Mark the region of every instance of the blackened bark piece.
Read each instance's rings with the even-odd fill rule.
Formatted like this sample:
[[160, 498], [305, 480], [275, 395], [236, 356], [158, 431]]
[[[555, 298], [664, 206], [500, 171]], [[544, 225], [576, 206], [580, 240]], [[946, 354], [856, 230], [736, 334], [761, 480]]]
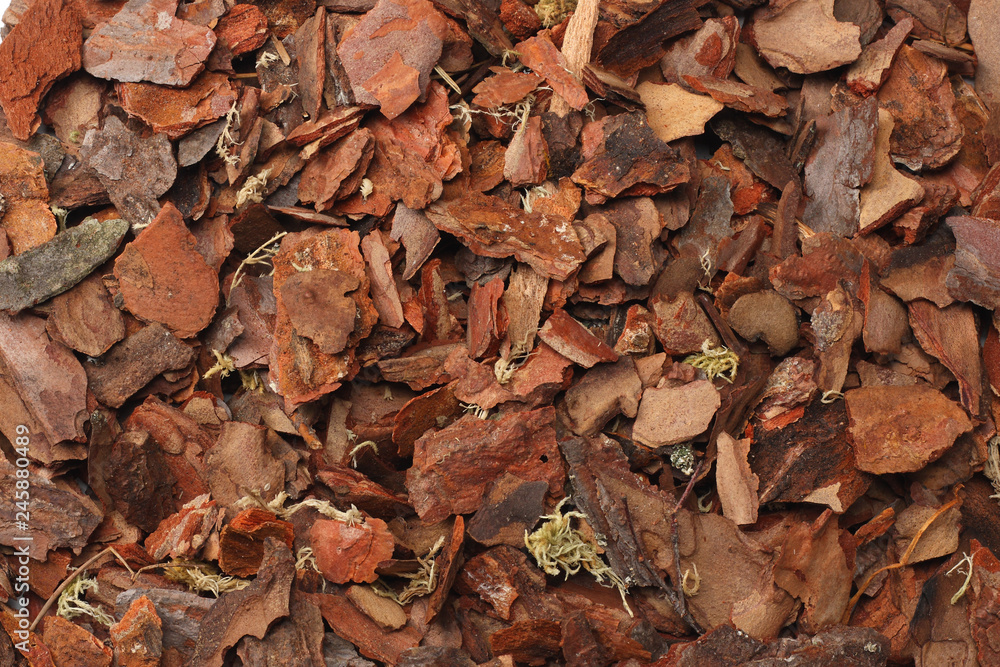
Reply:
[[438, 229], [459, 237], [474, 252], [480, 255], [500, 258], [513, 256], [520, 261], [530, 265], [539, 275], [564, 280], [586, 259], [578, 237], [570, 222], [560, 216], [530, 213], [510, 205], [498, 198], [477, 193], [468, 193], [458, 199], [436, 202], [426, 210], [427, 217]]
[[588, 141], [587, 131], [584, 132], [584, 161], [572, 176], [572, 181], [602, 198], [613, 198], [622, 195], [648, 195], [666, 192], [689, 180], [689, 170], [676, 150], [658, 138], [642, 113], [633, 112], [605, 118], [599, 123], [588, 127], [588, 131], [601, 133]]
[[799, 175], [786, 155], [783, 143], [771, 130], [754, 125], [742, 117], [731, 114], [719, 114], [710, 123], [711, 129], [723, 140], [731, 143], [734, 155], [743, 160], [750, 170], [775, 188], [782, 189], [791, 181], [800, 182]]
[[81, 64], [80, 48], [82, 43], [81, 19], [76, 4], [70, 0], [45, 0], [31, 3], [30, 10], [0, 45], [0, 102], [11, 132], [18, 140], [27, 141], [41, 123], [37, 113], [41, 100], [57, 80], [79, 69]]
[[187, 86], [204, 68], [205, 62], [216, 44], [215, 32], [207, 28], [175, 17], [179, 0], [130, 0], [110, 21], [98, 27], [83, 44], [83, 66], [88, 72], [97, 77], [127, 82], [147, 81], [169, 86]]
[[[15, 476], [17, 472], [26, 469], [7, 462], [6, 458], [0, 458], [0, 490], [9, 501], [0, 506], [0, 544], [11, 547], [26, 547], [31, 558], [37, 561], [44, 561], [49, 551], [56, 548], [67, 547], [78, 553], [87, 545], [88, 539], [105, 515], [98, 505], [87, 496], [82, 494], [76, 484], [61, 477], [52, 478], [43, 469], [28, 467], [28, 477]], [[22, 521], [16, 514], [15, 494], [19, 479], [26, 479], [31, 493], [30, 515], [32, 520], [25, 532], [18, 524]], [[25, 536], [32, 538], [28, 543], [23, 540]]]
[[948, 218], [946, 222], [954, 234], [956, 239], [955, 266], [947, 273], [946, 284], [952, 297], [960, 300], [972, 302], [989, 309], [1000, 308], [1000, 236], [1000, 223], [992, 219], [962, 216]]
[[263, 559], [256, 579], [247, 588], [223, 594], [204, 617], [192, 663], [212, 667], [222, 667], [226, 652], [245, 636], [252, 636], [261, 639], [275, 620], [288, 616], [291, 590], [295, 577], [295, 560], [289, 548], [279, 540], [269, 537], [265, 543]]
[[161, 210], [157, 198], [164, 194], [173, 184], [177, 174], [177, 166], [170, 141], [165, 135], [157, 134], [145, 139], [129, 130], [116, 116], [108, 116], [101, 130], [88, 130], [79, 151], [84, 163], [96, 172], [110, 199], [125, 218], [134, 225], [144, 225], [151, 222]]
[[86, 401], [87, 379], [79, 362], [70, 350], [61, 344], [50, 340], [45, 331], [45, 324], [41, 318], [25, 313], [12, 317], [0, 312], [0, 429], [10, 442], [16, 442], [17, 435], [25, 435], [18, 427], [26, 427], [30, 435], [29, 457], [46, 464], [64, 460], [84, 458], [83, 446], [84, 436], [83, 428], [87, 407]]
[[553, 408], [543, 408], [535, 411], [509, 414], [496, 421], [479, 419], [471, 415], [465, 416], [441, 431], [427, 434], [414, 443], [414, 465], [407, 471], [406, 483], [412, 505], [425, 522], [434, 523], [445, 519], [451, 514], [471, 513], [483, 506], [485, 489], [507, 471], [529, 481], [541, 480], [548, 483], [549, 493], [555, 496], [561, 492], [564, 475], [564, 467], [556, 446]]
[[117, 437], [111, 448], [103, 468], [105, 487], [115, 509], [131, 524], [148, 533], [154, 531], [162, 521], [174, 513], [173, 489], [175, 480], [167, 464], [161, 449], [145, 431], [128, 431]]
[[145, 327], [111, 348], [102, 359], [87, 362], [83, 369], [87, 372], [90, 391], [105, 405], [117, 408], [162, 372], [184, 369], [195, 359], [195, 351], [183, 343], [160, 324], [154, 323]]
[[82, 280], [98, 266], [112, 256], [128, 229], [128, 223], [122, 220], [111, 220], [104, 223], [91, 219], [56, 236], [50, 241], [20, 254], [12, 256], [0, 262], [0, 309], [14, 313], [42, 302], [69, 289]]
[[596, 61], [601, 66], [623, 77], [628, 77], [641, 69], [659, 61], [666, 51], [664, 44], [666, 40], [686, 32], [700, 28], [702, 24], [694, 3], [687, 0], [662, 0], [650, 11], [634, 22], [617, 31], [598, 51]]
[[588, 522], [606, 546], [605, 556], [616, 574], [632, 585], [668, 589], [656, 566], [673, 560], [670, 520], [675, 504], [630, 470], [628, 462], [617, 443], [603, 436], [589, 439], [576, 438], [560, 441], [559, 446], [569, 466], [569, 476], [574, 492], [573, 496], [575, 505], [586, 514]]
[[819, 144], [806, 163], [804, 186], [808, 198], [802, 221], [814, 231], [831, 233], [846, 237], [852, 236], [858, 231], [860, 210], [860, 189], [871, 177], [875, 159], [875, 139], [879, 124], [878, 106], [873, 97], [863, 102], [818, 119]]
[[836, 512], [843, 512], [869, 488], [871, 476], [857, 469], [854, 454], [846, 434], [847, 416], [843, 402], [839, 401], [827, 404], [814, 401], [806, 407], [802, 418], [781, 428], [773, 429], [755, 425], [749, 459], [751, 470], [760, 478], [759, 499], [761, 504], [776, 502], [809, 502], [826, 505]]

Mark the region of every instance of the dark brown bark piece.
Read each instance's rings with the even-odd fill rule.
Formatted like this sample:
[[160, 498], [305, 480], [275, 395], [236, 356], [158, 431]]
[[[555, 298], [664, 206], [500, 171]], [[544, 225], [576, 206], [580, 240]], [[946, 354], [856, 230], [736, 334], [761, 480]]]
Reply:
[[272, 513], [256, 508], [250, 508], [239, 512], [222, 530], [219, 537], [219, 568], [228, 575], [244, 578], [256, 575], [261, 565], [264, 555], [264, 545], [268, 537], [285, 543], [288, 548], [292, 550], [294, 536], [292, 524], [276, 518]]
[[512, 256], [529, 265], [542, 276], [564, 280], [585, 258], [578, 237], [569, 221], [561, 217], [527, 212], [512, 206], [495, 197], [474, 193], [468, 193], [457, 199], [437, 202], [427, 209], [427, 216], [438, 229], [460, 237], [473, 252], [481, 255], [500, 258]]
[[706, 94], [729, 107], [747, 113], [759, 113], [769, 117], [776, 117], [785, 115], [789, 104], [783, 97], [772, 92], [739, 82], [707, 76], [691, 76], [685, 75], [683, 80], [693, 89]]
[[163, 371], [179, 370], [188, 366], [195, 357], [195, 351], [183, 343], [160, 324], [154, 323], [139, 330], [111, 348], [102, 359], [87, 363], [85, 367], [90, 390], [101, 402], [110, 407], [119, 407]]
[[941, 456], [954, 442], [957, 437], [973, 427], [964, 411], [938, 391], [924, 383], [908, 387], [863, 387], [846, 392], [846, 402], [850, 424], [848, 430], [853, 445], [858, 469], [877, 474], [896, 472], [913, 472]]
[[34, 248], [0, 261], [0, 309], [16, 312], [35, 305], [71, 288], [82, 280], [97, 267], [112, 256], [128, 229], [128, 224], [121, 220], [112, 220], [102, 223], [95, 220], [90, 220], [57, 235], [50, 241]]
[[915, 337], [925, 351], [936, 358], [953, 373], [959, 384], [961, 404], [974, 417], [981, 415], [982, 383], [983, 371], [980, 354], [979, 336], [973, 309], [967, 304], [954, 304], [945, 308], [939, 308], [930, 302], [920, 299], [908, 303], [909, 321]]
[[163, 85], [186, 86], [201, 72], [216, 43], [215, 33], [210, 29], [175, 17], [179, 0], [131, 0], [108, 22], [98, 27], [83, 44], [83, 67], [94, 76], [126, 82], [147, 81]]
[[543, 481], [526, 481], [514, 475], [505, 474], [492, 485], [485, 496], [484, 503], [469, 522], [468, 527], [470, 537], [481, 544], [488, 546], [505, 544], [518, 548], [523, 545], [525, 531], [529, 531], [536, 525], [538, 518], [545, 513], [544, 498], [548, 491], [548, 484]]
[[689, 171], [675, 149], [659, 139], [642, 114], [634, 112], [605, 118], [601, 122], [590, 125], [584, 135], [584, 161], [572, 176], [573, 182], [602, 198], [613, 198], [623, 194], [649, 195], [668, 191], [689, 180]]
[[632, 419], [636, 416], [642, 391], [642, 383], [637, 371], [635, 363], [631, 357], [624, 356], [615, 363], [598, 365], [588, 372], [566, 392], [566, 405], [571, 427], [576, 434], [583, 436], [594, 435], [602, 429], [606, 423], [620, 413]]
[[298, 91], [301, 96], [303, 109], [313, 121], [318, 119], [322, 105], [322, 96], [326, 73], [325, 39], [326, 35], [326, 10], [320, 6], [314, 16], [304, 22], [295, 33], [296, 56], [298, 63]]
[[749, 461], [752, 471], [760, 478], [759, 497], [761, 504], [777, 502], [809, 502], [826, 505], [836, 512], [844, 512], [867, 490], [871, 482], [871, 476], [857, 469], [854, 454], [846, 433], [847, 415], [842, 401], [826, 404], [814, 401], [806, 407], [802, 418], [781, 428], [755, 428]]
[[665, 40], [701, 27], [702, 23], [693, 3], [683, 0], [662, 0], [636, 20], [616, 31], [597, 51], [596, 62], [604, 68], [624, 77], [632, 75], [641, 69], [657, 62], [665, 53]]
[[79, 362], [67, 347], [48, 339], [43, 319], [24, 313], [12, 317], [0, 312], [0, 406], [0, 429], [11, 443], [16, 441], [18, 426], [27, 427], [30, 434], [29, 456], [45, 464], [64, 460], [82, 458], [78, 442], [83, 442], [83, 427], [86, 416], [87, 379]]
[[650, 448], [672, 445], [689, 440], [705, 431], [721, 404], [719, 393], [709, 380], [699, 380], [679, 387], [650, 388], [644, 391], [633, 430], [633, 438]]
[[287, 616], [289, 612], [289, 599], [295, 576], [294, 559], [291, 552], [284, 543], [269, 537], [264, 546], [264, 555], [257, 577], [247, 588], [223, 594], [204, 617], [193, 659], [196, 664], [218, 667], [222, 667], [226, 652], [245, 636], [263, 638], [269, 627], [275, 620]]
[[0, 45], [0, 102], [13, 137], [26, 142], [42, 122], [37, 115], [40, 102], [55, 82], [80, 68], [82, 39], [81, 18], [75, 3], [70, 0], [45, 0], [31, 3], [31, 9]]
[[827, 232], [847, 237], [853, 236], [858, 230], [860, 210], [860, 189], [871, 177], [875, 159], [874, 149], [879, 117], [876, 100], [869, 100], [817, 120], [819, 144], [805, 164], [805, 192], [808, 198], [802, 221], [816, 232]]
[[517, 662], [533, 665], [542, 665], [549, 659], [559, 655], [561, 638], [561, 624], [556, 621], [541, 619], [516, 621], [512, 626], [499, 631], [490, 636], [490, 647], [495, 654], [508, 655]]
[[947, 223], [955, 236], [957, 246], [955, 252], [955, 266], [948, 272], [946, 283], [950, 295], [959, 300], [970, 301], [989, 309], [1000, 308], [1000, 255], [997, 251], [997, 231], [1000, 226], [995, 220], [963, 216], [947, 218]]
[[[0, 461], [0, 489], [10, 498], [15, 498], [16, 484], [17, 479], [27, 479], [32, 492], [30, 514], [37, 523], [30, 523], [27, 531], [22, 530], [15, 520], [16, 507], [12, 502], [0, 518], [0, 543], [12, 547], [26, 548], [30, 557], [37, 561], [43, 561], [51, 549], [66, 547], [78, 553], [87, 545], [88, 539], [105, 515], [98, 505], [89, 497], [82, 494], [76, 484], [61, 477], [52, 478], [41, 468], [28, 468], [28, 477], [16, 476], [16, 471], [26, 469], [10, 463], [5, 458]], [[27, 542], [22, 539], [26, 536], [33, 538]]]
[[891, 155], [895, 161], [915, 171], [942, 167], [952, 160], [961, 148], [964, 129], [955, 112], [955, 96], [947, 77], [947, 69], [945, 63], [904, 45], [898, 53], [889, 76], [880, 89], [877, 96], [880, 106], [889, 110], [896, 122], [890, 140]]
[[749, 341], [764, 340], [773, 356], [784, 356], [798, 344], [799, 336], [797, 311], [787, 299], [773, 291], [765, 291], [742, 296], [733, 303], [728, 315], [728, 321], [735, 331]]
[[162, 521], [174, 513], [173, 491], [175, 480], [166, 463], [162, 450], [146, 432], [130, 431], [122, 434], [115, 439], [103, 468], [107, 492], [113, 507], [131, 524], [147, 532], [155, 530]]
[[89, 130], [84, 138], [80, 151], [82, 159], [96, 174], [108, 192], [108, 196], [125, 218], [134, 225], [144, 225], [152, 222], [161, 209], [157, 199], [173, 185], [177, 172], [177, 167], [170, 142], [165, 135], [155, 135], [144, 139], [132, 132], [115, 116], [108, 116], [101, 130]]
[[431, 523], [443, 520], [451, 514], [465, 514], [479, 509], [483, 505], [485, 491], [492, 482], [508, 472], [529, 481], [541, 480], [548, 482], [550, 494], [559, 494], [564, 474], [564, 468], [556, 446], [553, 426], [554, 412], [550, 407], [529, 412], [509, 414], [496, 421], [479, 419], [470, 415], [463, 417], [450, 426], [435, 433], [427, 434], [415, 442], [413, 467], [408, 470], [406, 483], [411, 502], [423, 520]]

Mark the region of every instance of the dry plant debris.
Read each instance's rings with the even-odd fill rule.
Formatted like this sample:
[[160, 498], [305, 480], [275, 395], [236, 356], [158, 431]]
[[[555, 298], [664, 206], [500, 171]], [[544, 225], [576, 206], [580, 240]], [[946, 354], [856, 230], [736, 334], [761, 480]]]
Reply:
[[152, 667], [156, 665], [708, 667], [735, 665], [996, 665], [1000, 565], [1000, 181], [1000, 11], [992, 0], [110, 0], [14, 0], [0, 27], [0, 606], [0, 664]]

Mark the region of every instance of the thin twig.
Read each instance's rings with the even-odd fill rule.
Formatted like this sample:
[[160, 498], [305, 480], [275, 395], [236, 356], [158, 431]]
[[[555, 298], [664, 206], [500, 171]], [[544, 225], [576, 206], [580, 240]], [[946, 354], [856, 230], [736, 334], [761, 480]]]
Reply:
[[60, 585], [49, 597], [29, 627], [29, 632], [33, 632], [40, 621], [66, 588], [82, 573], [101, 558], [110, 553], [117, 557], [119, 561], [123, 564], [130, 574], [134, 575], [134, 572], [125, 560], [117, 551], [113, 546], [109, 546], [88, 560], [63, 581]]
[[674, 604], [676, 613], [697, 633], [701, 634], [702, 630], [698, 624], [691, 615], [686, 603], [681, 572], [679, 530], [677, 519], [677, 514], [690, 495], [704, 463], [704, 460], [700, 460], [695, 468], [685, 489], [671, 514], [671, 536], [676, 576], [674, 578], [675, 597]]

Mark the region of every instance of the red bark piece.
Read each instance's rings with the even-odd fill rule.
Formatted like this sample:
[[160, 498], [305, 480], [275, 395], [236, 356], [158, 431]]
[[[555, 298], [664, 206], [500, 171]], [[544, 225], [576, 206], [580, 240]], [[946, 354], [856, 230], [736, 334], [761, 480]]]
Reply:
[[555, 350], [578, 365], [588, 368], [602, 362], [613, 362], [618, 360], [618, 355], [615, 351], [562, 309], [558, 307], [547, 320], [538, 333], [539, 337]]
[[689, 440], [705, 431], [721, 404], [718, 390], [708, 380], [699, 380], [679, 387], [650, 388], [643, 392], [633, 430], [633, 436], [637, 442], [652, 448], [672, 445]]
[[144, 225], [152, 222], [161, 209], [157, 199], [173, 185], [177, 172], [177, 163], [173, 156], [173, 148], [165, 135], [157, 134], [145, 139], [130, 131], [117, 116], [108, 116], [101, 131], [93, 130], [88, 131], [81, 146], [80, 153], [83, 160], [97, 175], [107, 192], [109, 198], [124, 218], [134, 225]]
[[847, 237], [853, 236], [858, 230], [860, 211], [860, 188], [868, 182], [871, 176], [875, 158], [874, 150], [878, 124], [878, 109], [874, 98], [817, 120], [817, 127], [821, 137], [819, 145], [807, 161], [805, 169], [805, 192], [808, 198], [802, 221], [816, 232], [827, 232]]
[[236, 101], [236, 92], [225, 74], [207, 72], [200, 75], [186, 88], [173, 88], [147, 83], [121, 83], [116, 87], [122, 107], [132, 116], [137, 116], [149, 125], [154, 132], [166, 134], [170, 139], [176, 139], [225, 115]]
[[184, 224], [181, 213], [169, 202], [150, 225], [133, 241], [128, 244], [115, 262], [114, 271], [126, 308], [140, 319], [162, 323], [182, 338], [194, 336], [211, 322], [218, 303], [218, 276], [196, 249], [196, 240]]
[[275, 620], [288, 616], [291, 591], [295, 577], [295, 558], [285, 544], [270, 537], [264, 544], [264, 557], [257, 577], [247, 588], [227, 593], [219, 598], [204, 616], [191, 664], [198, 664], [207, 667], [222, 667], [226, 652], [235, 645], [245, 636], [263, 638]]
[[119, 310], [113, 306], [109, 295], [98, 276], [93, 274], [70, 290], [53, 298], [50, 305], [51, 311], [45, 326], [50, 336], [77, 351], [92, 357], [100, 356], [125, 336], [124, 320]]
[[879, 89], [889, 74], [892, 62], [896, 54], [913, 28], [914, 23], [912, 18], [906, 18], [899, 22], [882, 38], [868, 45], [854, 64], [848, 69], [846, 81], [851, 90], [859, 95], [871, 95]]
[[521, 101], [543, 81], [539, 76], [530, 72], [514, 72], [509, 69], [500, 67], [493, 67], [494, 76], [488, 77], [476, 85], [472, 90], [476, 95], [472, 101], [473, 105], [486, 109], [515, 104]]
[[589, 195], [600, 195], [601, 200], [622, 195], [650, 195], [668, 191], [689, 180], [689, 169], [681, 160], [677, 151], [658, 138], [643, 114], [632, 112], [605, 118], [586, 127], [583, 133], [585, 162], [572, 174], [572, 181], [586, 188]]
[[26, 142], [41, 123], [37, 115], [40, 102], [56, 81], [79, 69], [81, 65], [80, 47], [82, 43], [81, 16], [72, 0], [40, 0], [31, 4], [31, 8], [0, 45], [0, 102], [13, 137]]
[[465, 522], [463, 516], [457, 516], [451, 532], [442, 548], [441, 552], [436, 558], [435, 564], [438, 575], [438, 582], [436, 587], [429, 597], [424, 622], [429, 624], [442, 611], [463, 560], [461, 554], [465, 537]]
[[514, 257], [530, 266], [541, 275], [562, 280], [567, 278], [585, 258], [579, 239], [569, 221], [561, 217], [527, 212], [508, 204], [497, 197], [476, 193], [467, 193], [457, 199], [437, 202], [427, 209], [427, 216], [438, 229], [460, 237], [473, 252], [490, 257]]
[[521, 187], [540, 184], [546, 177], [548, 173], [548, 149], [542, 134], [542, 122], [540, 117], [535, 116], [527, 119], [514, 135], [505, 153], [504, 177], [515, 187]]
[[15, 255], [38, 246], [52, 239], [57, 231], [56, 221], [48, 205], [49, 194], [44, 171], [44, 164], [40, 155], [13, 144], [0, 142], [0, 194], [3, 198], [3, 213], [0, 217], [0, 227], [4, 232]]
[[412, 278], [428, 258], [440, 239], [440, 234], [436, 228], [422, 211], [410, 209], [402, 204], [398, 204], [392, 221], [391, 236], [392, 240], [400, 241], [406, 250], [406, 263], [402, 275], [403, 280], [408, 280]]
[[445, 289], [446, 283], [442, 270], [442, 263], [440, 259], [434, 259], [424, 265], [421, 271], [421, 282], [417, 300], [422, 311], [423, 328], [422, 339], [429, 342], [449, 342], [461, 338], [463, 333], [462, 328], [457, 319], [452, 313]]
[[609, 244], [613, 250], [615, 271], [627, 284], [637, 286], [648, 285], [659, 267], [653, 252], [654, 241], [660, 234], [662, 227], [659, 214], [653, 201], [648, 197], [624, 199], [612, 202], [601, 209], [604, 218], [614, 226], [613, 242]]
[[219, 541], [219, 568], [228, 575], [244, 578], [256, 575], [263, 559], [264, 542], [268, 537], [282, 541], [292, 550], [294, 539], [294, 530], [291, 523], [276, 518], [273, 513], [255, 508], [250, 508], [240, 512], [222, 529]]
[[353, 525], [337, 520], [320, 519], [313, 523], [309, 533], [309, 539], [320, 571], [327, 580], [340, 584], [349, 582], [370, 583], [379, 578], [375, 571], [379, 563], [392, 558], [395, 542], [384, 521], [367, 516], [363, 521]]
[[516, 39], [523, 40], [532, 36], [542, 28], [542, 22], [532, 6], [521, 0], [501, 0], [500, 6], [499, 17], [505, 27]]
[[734, 15], [720, 18], [711, 18], [706, 20], [700, 29], [691, 35], [675, 40], [659, 63], [665, 79], [669, 83], [680, 83], [684, 75], [713, 77], [724, 80], [732, 71], [735, 63], [737, 44], [740, 32], [740, 24]]
[[890, 153], [895, 161], [914, 171], [939, 168], [951, 161], [961, 149], [964, 129], [955, 112], [955, 96], [947, 76], [947, 67], [943, 62], [904, 45], [899, 51], [888, 78], [880, 89], [877, 96], [880, 106], [889, 110], [896, 122], [890, 140]]
[[167, 557], [190, 560], [195, 558], [212, 534], [218, 531], [222, 524], [223, 514], [215, 501], [205, 494], [185, 504], [180, 511], [163, 520], [153, 533], [148, 536], [143, 545], [146, 550], [157, 562]]
[[398, 291], [394, 279], [390, 255], [379, 231], [372, 231], [361, 241], [361, 248], [366, 261], [366, 267], [371, 283], [371, 295], [381, 323], [391, 327], [402, 327], [405, 321]]
[[144, 595], [134, 600], [121, 620], [109, 629], [114, 648], [117, 664], [123, 667], [159, 667], [163, 649], [163, 623], [150, 599]]
[[946, 283], [949, 292], [954, 298], [975, 303], [989, 309], [1000, 308], [1000, 255], [997, 244], [997, 233], [1000, 228], [1000, 223], [992, 219], [963, 216], [947, 218], [947, 223], [956, 237], [955, 266], [948, 272]]
[[587, 91], [579, 79], [570, 72], [566, 58], [555, 46], [547, 35], [543, 34], [518, 43], [515, 47], [521, 62], [546, 80], [556, 94], [563, 98], [573, 109], [582, 110], [589, 102]]
[[422, 633], [409, 624], [397, 631], [386, 631], [354, 605], [345, 594], [339, 592], [332, 594], [306, 594], [307, 598], [320, 608], [324, 619], [338, 636], [356, 645], [362, 655], [389, 664], [399, 664], [401, 656], [404, 652], [419, 645], [422, 638]]
[[692, 76], [686, 75], [682, 78], [690, 87], [702, 93], [706, 93], [716, 100], [731, 108], [748, 113], [759, 113], [769, 117], [785, 116], [789, 104], [785, 98], [770, 91], [735, 81], [707, 76]]
[[18, 425], [26, 426], [30, 432], [30, 457], [47, 464], [63, 460], [79, 458], [78, 445], [64, 441], [83, 441], [83, 427], [86, 411], [86, 377], [80, 364], [69, 349], [48, 339], [42, 319], [26, 313], [13, 317], [0, 313], [0, 419], [0, 429], [10, 442], [15, 442]]
[[[282, 240], [281, 250], [274, 259], [274, 289], [277, 310], [271, 359], [272, 374], [276, 371], [281, 394], [294, 404], [312, 400], [337, 388], [341, 379], [350, 379], [356, 371], [353, 349], [357, 342], [368, 335], [377, 321], [378, 314], [368, 294], [369, 282], [359, 247], [358, 233], [340, 229], [331, 229], [315, 234], [291, 234]], [[288, 280], [294, 283], [307, 273], [299, 270], [294, 265], [307, 269], [340, 272], [346, 281], [353, 277], [359, 286], [349, 293], [354, 303], [352, 325], [345, 342], [346, 353], [325, 353], [316, 344], [297, 333], [291, 312], [285, 302], [283, 287]], [[320, 310], [313, 310], [311, 315], [321, 321]], [[334, 323], [336, 327], [346, 327], [346, 323]], [[293, 311], [299, 306], [292, 304]]]
[[41, 638], [51, 653], [53, 664], [59, 667], [110, 667], [113, 659], [112, 650], [106, 646], [92, 634], [77, 624], [58, 616], [45, 617]]
[[239, 421], [228, 421], [223, 423], [216, 443], [204, 456], [206, 475], [213, 497], [225, 506], [231, 508], [242, 498], [251, 492], [259, 493], [268, 502], [285, 486], [286, 480], [285, 462], [278, 458], [268, 440], [268, 431], [265, 427]]
[[336, 200], [343, 199], [356, 193], [361, 180], [374, 154], [375, 147], [372, 135], [367, 129], [360, 129], [339, 140], [308, 163], [302, 173], [299, 189], [299, 200], [304, 203], [315, 202], [317, 212], [331, 208]]
[[[389, 119], [396, 117], [427, 92], [431, 72], [441, 56], [444, 36], [448, 31], [446, 19], [426, 0], [380, 0], [373, 9], [345, 33], [337, 48], [340, 60], [349, 77], [356, 100], [361, 104], [384, 105], [382, 112]], [[396, 78], [401, 76], [406, 79], [401, 86]]]
[[802, 256], [793, 256], [770, 268], [769, 278], [778, 293], [793, 301], [814, 296], [823, 296], [837, 287], [839, 280], [845, 279], [852, 284], [858, 284], [864, 258], [852, 242], [828, 233], [819, 233], [803, 242]]
[[348, 337], [355, 331], [356, 309], [355, 301], [349, 294], [359, 288], [360, 282], [356, 276], [341, 271], [328, 269], [315, 269], [290, 275], [281, 285], [280, 294], [292, 326], [297, 335], [309, 338], [323, 354], [336, 354], [342, 352], [347, 345]]
[[833, 0], [784, 0], [758, 9], [754, 12], [751, 31], [752, 41], [762, 56], [774, 67], [787, 67], [790, 71], [801, 74], [809, 74], [828, 70], [854, 61], [861, 53], [860, 37], [861, 29], [853, 23], [836, 21]]
[[561, 634], [561, 622], [545, 619], [532, 619], [514, 622], [510, 627], [498, 631], [491, 635], [489, 641], [491, 650], [496, 654], [510, 656], [515, 662], [533, 665], [543, 665], [560, 654]]
[[216, 37], [212, 30], [175, 17], [179, 0], [131, 0], [108, 22], [98, 27], [83, 44], [83, 68], [96, 77], [127, 82], [147, 81], [169, 86], [187, 86], [204, 68], [205, 62], [216, 44]]
[[699, 306], [691, 292], [682, 292], [672, 299], [665, 295], [656, 295], [650, 299], [650, 309], [653, 315], [653, 332], [662, 345], [666, 354], [675, 355], [698, 352], [706, 341], [713, 345], [722, 343], [704, 310]]
[[234, 58], [248, 52], [253, 51], [263, 46], [269, 34], [267, 18], [257, 6], [250, 4], [236, 4], [219, 21], [215, 28], [216, 34], [219, 42], [227, 47]]
[[528, 481], [543, 480], [548, 483], [550, 493], [559, 494], [565, 473], [555, 442], [554, 410], [550, 407], [527, 412], [509, 414], [496, 421], [479, 419], [468, 414], [441, 431], [427, 434], [415, 442], [414, 465], [407, 471], [406, 484], [413, 505], [424, 522], [433, 523], [446, 519], [450, 514], [465, 514], [481, 508], [487, 487], [507, 471]]
[[735, 440], [728, 433], [722, 432], [717, 439], [716, 484], [724, 516], [738, 525], [755, 524], [758, 518], [759, 500], [758, 496], [759, 478], [751, 470], [747, 460], [750, 447], [750, 439]]
[[471, 558], [465, 565], [459, 575], [460, 582], [476, 593], [486, 602], [491, 605], [500, 618], [510, 620], [513, 604], [519, 598], [532, 599], [545, 589], [545, 575], [529, 561], [527, 556], [516, 548], [509, 546], [501, 546], [486, 551]]
[[828, 509], [813, 522], [798, 521], [793, 523], [785, 537], [784, 545], [775, 567], [775, 580], [777, 584], [802, 601], [805, 607], [799, 621], [808, 632], [815, 633], [827, 626], [838, 624], [847, 607], [851, 592], [854, 564], [855, 543], [850, 534], [839, 528], [832, 510]]
[[927, 385], [918, 384], [910, 387], [894, 386], [864, 387], [848, 391], [845, 399], [850, 420], [849, 431], [859, 469], [876, 474], [917, 471], [938, 458], [951, 447], [957, 437], [973, 427], [964, 411], [938, 391]]
[[499, 303], [504, 291], [504, 279], [498, 276], [482, 285], [475, 281], [471, 287], [468, 305], [467, 342], [469, 356], [474, 359], [481, 358], [498, 344], [506, 329], [506, 325], [499, 310]]
[[376, 116], [366, 124], [376, 138], [376, 149], [374, 157], [366, 175], [373, 183], [375, 195], [382, 195], [392, 201], [401, 201], [409, 208], [419, 210], [440, 197], [443, 189], [442, 181], [449, 180], [461, 171], [461, 160], [457, 144], [446, 134], [446, 129], [453, 121], [446, 90], [439, 84], [433, 83], [427, 88], [427, 102], [412, 107], [391, 121]]
[[961, 403], [971, 415], [977, 416], [981, 414], [982, 384], [982, 365], [980, 355], [979, 336], [972, 307], [967, 304], [955, 304], [943, 309], [921, 299], [908, 303], [909, 321], [915, 337], [925, 351], [936, 358], [954, 374], [959, 384]]

